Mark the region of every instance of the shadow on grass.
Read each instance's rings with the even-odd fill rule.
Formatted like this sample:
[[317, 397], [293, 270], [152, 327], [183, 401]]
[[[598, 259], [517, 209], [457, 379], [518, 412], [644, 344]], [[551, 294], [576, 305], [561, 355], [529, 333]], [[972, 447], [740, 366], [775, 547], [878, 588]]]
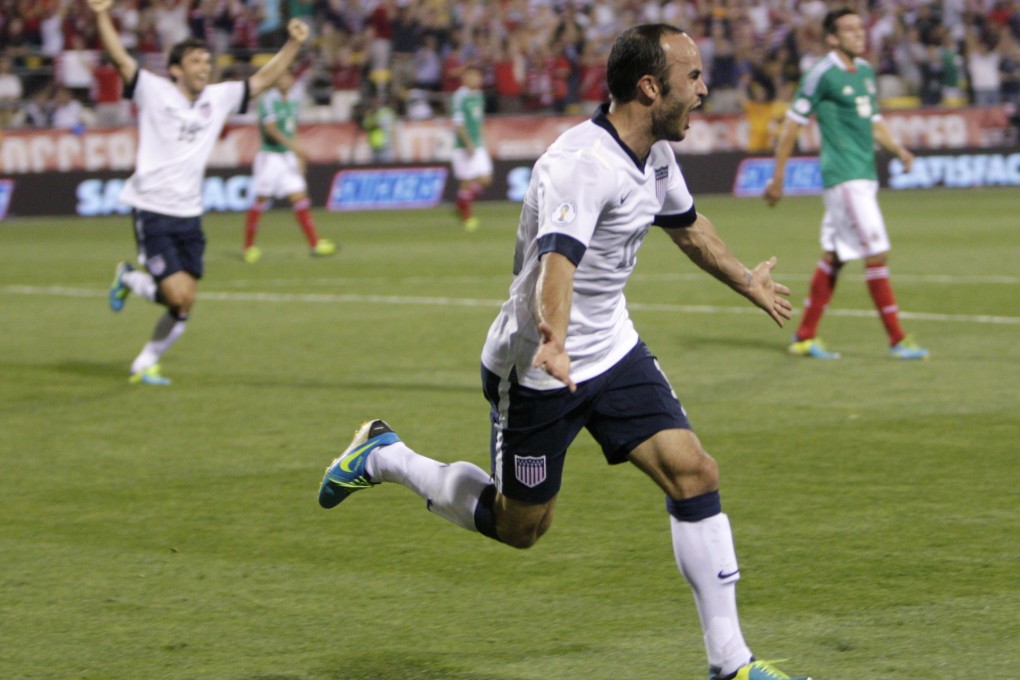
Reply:
[[268, 674], [252, 676], [245, 676], [245, 680], [298, 680], [306, 678], [325, 678], [329, 680], [522, 680], [520, 675], [494, 674], [490, 672], [481, 673], [459, 669], [447, 661], [445, 657], [433, 656], [422, 657], [382, 651], [371, 655], [362, 654], [336, 660], [334, 667], [325, 671], [306, 674]]

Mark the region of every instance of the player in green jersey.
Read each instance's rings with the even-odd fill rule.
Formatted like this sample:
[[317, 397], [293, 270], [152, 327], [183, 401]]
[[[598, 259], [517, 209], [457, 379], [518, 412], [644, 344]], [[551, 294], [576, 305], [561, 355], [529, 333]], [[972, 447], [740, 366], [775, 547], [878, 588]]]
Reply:
[[491, 182], [492, 172], [492, 162], [484, 141], [484, 120], [485, 102], [482, 90], [482, 72], [479, 66], [467, 65], [462, 75], [462, 86], [454, 92], [451, 105], [455, 134], [454, 148], [451, 157], [453, 173], [459, 183], [456, 205], [465, 229], [473, 232], [478, 226], [478, 219], [472, 215], [472, 204]]
[[292, 72], [286, 72], [278, 79], [274, 88], [268, 91], [259, 101], [258, 116], [262, 145], [254, 160], [252, 186], [254, 200], [246, 216], [243, 258], [252, 265], [260, 260], [261, 251], [254, 243], [262, 214], [269, 206], [272, 199], [286, 197], [291, 205], [296, 221], [304, 233], [313, 256], [333, 255], [337, 249], [334, 243], [318, 236], [310, 210], [311, 205], [304, 176], [306, 161], [305, 152], [296, 140], [298, 102], [290, 96], [296, 80]]
[[803, 317], [789, 350], [792, 355], [835, 360], [841, 355], [827, 350], [815, 334], [844, 262], [864, 259], [867, 286], [888, 335], [891, 355], [899, 359], [927, 359], [928, 351], [918, 346], [900, 327], [896, 300], [889, 279], [887, 260], [890, 244], [877, 200], [878, 185], [875, 161], [875, 142], [898, 157], [908, 172], [914, 155], [894, 140], [878, 112], [874, 70], [861, 56], [865, 50], [865, 29], [861, 18], [852, 8], [830, 10], [824, 20], [825, 41], [833, 49], [804, 75], [783, 125], [775, 150], [775, 170], [763, 196], [771, 207], [781, 200], [786, 166], [802, 127], [815, 115], [821, 134], [820, 162], [824, 188], [825, 213], [821, 228], [822, 255], [812, 278]]

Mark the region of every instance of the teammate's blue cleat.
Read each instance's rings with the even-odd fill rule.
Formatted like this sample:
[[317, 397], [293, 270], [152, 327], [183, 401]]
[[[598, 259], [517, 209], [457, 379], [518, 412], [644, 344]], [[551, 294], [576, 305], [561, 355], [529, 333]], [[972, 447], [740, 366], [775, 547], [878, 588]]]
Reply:
[[109, 291], [109, 304], [112, 311], [117, 312], [122, 310], [130, 290], [123, 282], [123, 275], [128, 272], [133, 271], [132, 265], [126, 262], [120, 262], [115, 269], [115, 276]]
[[320, 487], [318, 501], [321, 506], [328, 509], [334, 507], [355, 491], [375, 485], [365, 473], [365, 462], [369, 454], [377, 447], [397, 443], [401, 440], [384, 421], [378, 419], [363, 423], [356, 433], [350, 445], [327, 468]]
[[794, 336], [794, 340], [788, 348], [788, 353], [792, 355], [818, 359], [829, 360], [842, 358], [838, 352], [829, 352], [820, 339], [816, 338], [812, 338], [803, 340], [798, 340]]
[[929, 354], [928, 350], [921, 347], [916, 343], [912, 337], [908, 335], [898, 343], [890, 348], [890, 353], [893, 358], [904, 360], [924, 360], [928, 358]]
[[811, 680], [811, 677], [804, 677], [792, 678], [775, 667], [772, 662], [766, 661], [757, 661], [752, 659], [752, 661], [738, 669], [736, 673], [726, 676], [720, 676], [717, 671], [710, 672], [710, 680]]

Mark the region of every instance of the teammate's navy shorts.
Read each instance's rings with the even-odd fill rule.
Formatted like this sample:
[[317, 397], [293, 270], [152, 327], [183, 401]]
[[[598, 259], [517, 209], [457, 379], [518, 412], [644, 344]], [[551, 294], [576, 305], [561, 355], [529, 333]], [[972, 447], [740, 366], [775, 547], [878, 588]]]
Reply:
[[622, 464], [633, 449], [660, 431], [671, 429], [691, 429], [687, 416], [658, 363], [642, 340], [633, 350], [604, 374], [578, 384], [576, 392], [570, 394], [569, 389], [537, 390], [521, 386], [514, 372], [506, 380], [482, 366], [483, 392], [490, 403], [492, 471], [498, 491], [510, 499], [540, 503], [551, 499], [559, 492], [566, 449], [584, 427], [600, 445], [608, 464]]
[[139, 258], [154, 279], [158, 282], [179, 271], [186, 271], [197, 279], [201, 279], [203, 272], [203, 258], [206, 242], [201, 226], [201, 217], [182, 218], [141, 210], [133, 210], [133, 217], [135, 235]]

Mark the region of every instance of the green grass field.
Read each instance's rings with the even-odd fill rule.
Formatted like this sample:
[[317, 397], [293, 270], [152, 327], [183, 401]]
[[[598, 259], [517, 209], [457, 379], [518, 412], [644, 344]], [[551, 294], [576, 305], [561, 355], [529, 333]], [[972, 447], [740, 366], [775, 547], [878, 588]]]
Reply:
[[[426, 512], [421, 501], [401, 487], [381, 486], [326, 512], [315, 501], [322, 470], [364, 418], [385, 417], [411, 447], [434, 458], [488, 464], [487, 406], [478, 386], [478, 356], [485, 333], [509, 282], [517, 205], [482, 205], [480, 232], [461, 233], [449, 209], [401, 213], [317, 214], [321, 233], [344, 245], [337, 258], [310, 260], [287, 211], [267, 214], [260, 238], [264, 261], [253, 267], [239, 259], [242, 215], [207, 215], [207, 273], [188, 331], [163, 362], [170, 388], [129, 387], [127, 369], [161, 312], [136, 298], [115, 316], [104, 299], [115, 262], [134, 255], [128, 218], [6, 221], [0, 231], [0, 678], [348, 680], [686, 680], [706, 677], [703, 645], [691, 594], [674, 565], [661, 493], [633, 467], [608, 468], [586, 433], [571, 448], [555, 526], [532, 551], [515, 551], [459, 529]], [[660, 232], [649, 234], [627, 293], [635, 323], [670, 377], [707, 449], [718, 459], [744, 577], [739, 587], [743, 631], [757, 654], [817, 679], [1016, 677], [1020, 663], [1020, 414], [1020, 198], [1015, 190], [881, 194], [894, 245], [891, 270], [905, 324], [933, 354], [931, 362], [891, 361], [858, 264], [848, 266], [821, 330], [841, 362], [800, 361], [784, 353], [790, 335], [688, 262]], [[746, 263], [778, 255], [776, 278], [791, 285], [798, 307], [817, 257], [818, 198], [788, 198], [774, 211], [755, 200], [703, 196], [698, 203]]]

